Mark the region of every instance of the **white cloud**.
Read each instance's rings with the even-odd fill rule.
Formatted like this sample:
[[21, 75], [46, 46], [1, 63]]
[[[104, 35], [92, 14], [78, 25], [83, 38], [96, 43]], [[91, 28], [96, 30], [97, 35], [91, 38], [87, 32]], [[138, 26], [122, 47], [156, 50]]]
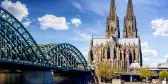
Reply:
[[143, 61], [148, 62], [146, 61], [150, 61], [150, 58], [146, 57], [147, 58], [143, 58]]
[[56, 30], [67, 30], [68, 29], [68, 25], [66, 21], [66, 18], [64, 17], [59, 17], [52, 15], [47, 14], [42, 17], [38, 18], [38, 20], [42, 29], [52, 28]]
[[157, 67], [158, 65], [158, 63], [152, 63], [148, 64], [148, 67]]
[[156, 66], [160, 63], [165, 63], [166, 59], [162, 57], [156, 56], [158, 57], [155, 57], [143, 58], [143, 65], [145, 66], [154, 67], [158, 67]]
[[163, 57], [159, 57], [159, 56], [155, 59], [156, 61], [155, 62], [159, 64], [160, 63], [165, 63], [166, 59]]
[[158, 67], [156, 66], [160, 63], [164, 63], [166, 58], [168, 58], [168, 55], [162, 56], [163, 57], [159, 56], [158, 57], [158, 53], [157, 50], [151, 49], [149, 47], [148, 42], [142, 42], [141, 45], [142, 49], [143, 61], [144, 66], [154, 67]]
[[82, 23], [80, 19], [76, 18], [72, 18], [74, 19], [71, 19], [71, 23], [78, 27], [81, 23]]
[[78, 31], [74, 31], [74, 34], [75, 32], [77, 36], [73, 38], [75, 39], [73, 40], [80, 41], [90, 41], [92, 37], [93, 36], [85, 32]]
[[82, 11], [83, 11], [83, 9], [80, 3], [76, 2], [72, 2], [72, 5]]
[[168, 36], [168, 20], [164, 20], [162, 17], [161, 19], [157, 19], [150, 22], [152, 23], [152, 28], [155, 29], [155, 33], [154, 31], [153, 35], [158, 36]]
[[159, 55], [158, 54], [158, 52], [157, 51], [153, 49], [149, 49], [148, 44], [148, 42], [145, 42], [141, 43], [143, 57], [151, 57]]
[[32, 22], [30, 19], [26, 18], [22, 21], [22, 24], [26, 27], [28, 27]]
[[148, 49], [146, 50], [142, 50], [142, 53], [144, 57], [158, 56], [156, 55], [158, 54], [156, 50], [152, 50]]
[[5, 0], [1, 2], [1, 7], [2, 7], [8, 11], [12, 14], [20, 21], [21, 21], [26, 17], [27, 17], [29, 13], [28, 14], [28, 9], [25, 4], [22, 4], [22, 3], [18, 1], [15, 3], [13, 3], [9, 0]]
[[164, 58], [167, 59], [168, 59], [168, 55], [165, 55]]
[[145, 42], [141, 43], [142, 50], [143, 49], [148, 49], [148, 42]]

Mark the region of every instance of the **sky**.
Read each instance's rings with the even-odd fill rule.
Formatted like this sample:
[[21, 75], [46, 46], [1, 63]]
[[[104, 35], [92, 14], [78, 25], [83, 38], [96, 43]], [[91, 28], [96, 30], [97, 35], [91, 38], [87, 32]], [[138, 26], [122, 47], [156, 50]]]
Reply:
[[[110, 4], [110, 0], [1, 0], [0, 6], [7, 10], [17, 18], [26, 28], [34, 38], [38, 44], [59, 43], [69, 43], [77, 47], [82, 53], [85, 57], [87, 59], [89, 49], [90, 45], [89, 46], [92, 35], [96, 38], [101, 38], [105, 37], [106, 20], [109, 13]], [[146, 66], [157, 66], [158, 63], [162, 63], [166, 62], [168, 55], [167, 51], [168, 43], [168, 15], [167, 17], [168, 11], [168, 0], [133, 0], [134, 11], [137, 21], [137, 26], [139, 37], [140, 35], [142, 49], [143, 59], [143, 64]], [[117, 14], [119, 18], [120, 32], [123, 32], [124, 17], [126, 14], [127, 0], [116, 0], [116, 4]]]

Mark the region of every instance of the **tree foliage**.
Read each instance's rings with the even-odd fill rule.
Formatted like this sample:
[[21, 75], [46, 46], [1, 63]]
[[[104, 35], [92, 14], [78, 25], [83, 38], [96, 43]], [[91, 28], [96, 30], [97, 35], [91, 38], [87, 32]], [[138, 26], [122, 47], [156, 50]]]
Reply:
[[168, 72], [164, 70], [162, 71], [161, 71], [159, 75], [159, 79], [162, 80], [166, 77], [167, 80], [168, 78]]
[[116, 78], [118, 75], [116, 72], [120, 72], [121, 70], [122, 69], [116, 66], [114, 66], [110, 63], [106, 61], [104, 61], [99, 63], [98, 62], [98, 67], [96, 67], [95, 71], [96, 75], [103, 78], [108, 79]]
[[157, 75], [155, 74], [148, 69], [150, 68], [140, 68], [139, 73], [140, 77], [143, 78], [147, 79], [151, 77], [152, 76]]

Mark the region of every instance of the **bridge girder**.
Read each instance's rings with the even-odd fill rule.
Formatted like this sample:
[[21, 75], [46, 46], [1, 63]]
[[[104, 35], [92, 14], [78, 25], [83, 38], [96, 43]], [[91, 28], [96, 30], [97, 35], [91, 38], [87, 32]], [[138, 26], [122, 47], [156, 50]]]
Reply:
[[[31, 62], [31, 60], [35, 63], [47, 63], [47, 60], [37, 44], [33, 38], [23, 25], [17, 20], [14, 16], [4, 9], [0, 7], [0, 23], [1, 37], [4, 38], [4, 42], [8, 42], [9, 44], [7, 45], [9, 45], [13, 48], [15, 52], [11, 52], [11, 53], [15, 53], [15, 54], [17, 53], [19, 59], [21, 58], [19, 57], [24, 57], [29, 58], [29, 62]], [[18, 55], [23, 55], [21, 56]]]
[[70, 63], [68, 64], [72, 63], [74, 67], [78, 67], [76, 66], [81, 65], [79, 66], [85, 69], [87, 66], [87, 62], [84, 57], [78, 49], [74, 46], [70, 44], [66, 43], [61, 43], [63, 44], [59, 44], [52, 48], [48, 51], [47, 52], [45, 55], [48, 60], [50, 60], [49, 63], [55, 63], [55, 61], [58, 62], [56, 60], [52, 60], [55, 59], [56, 56], [54, 56], [58, 53], [62, 53], [61, 54], [65, 59], [68, 59], [66, 60]]
[[37, 65], [42, 65], [51, 67], [55, 67], [59, 66], [64, 67], [80, 68], [80, 67], [84, 68], [81, 70], [85, 70], [87, 66], [87, 62], [84, 57], [81, 53], [77, 48], [70, 44], [65, 43], [59, 44], [53, 47], [48, 51], [44, 54], [33, 38], [23, 25], [17, 20], [14, 16], [4, 9], [0, 7], [0, 60], [14, 61], [16, 62], [27, 63]]

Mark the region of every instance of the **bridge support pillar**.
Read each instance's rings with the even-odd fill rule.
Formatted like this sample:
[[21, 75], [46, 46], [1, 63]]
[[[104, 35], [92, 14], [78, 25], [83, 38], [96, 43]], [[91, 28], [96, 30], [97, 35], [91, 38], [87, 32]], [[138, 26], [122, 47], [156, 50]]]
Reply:
[[21, 84], [54, 84], [53, 76], [51, 72], [52, 71], [23, 71], [21, 75], [21, 79], [22, 77], [21, 81], [22, 79]]

